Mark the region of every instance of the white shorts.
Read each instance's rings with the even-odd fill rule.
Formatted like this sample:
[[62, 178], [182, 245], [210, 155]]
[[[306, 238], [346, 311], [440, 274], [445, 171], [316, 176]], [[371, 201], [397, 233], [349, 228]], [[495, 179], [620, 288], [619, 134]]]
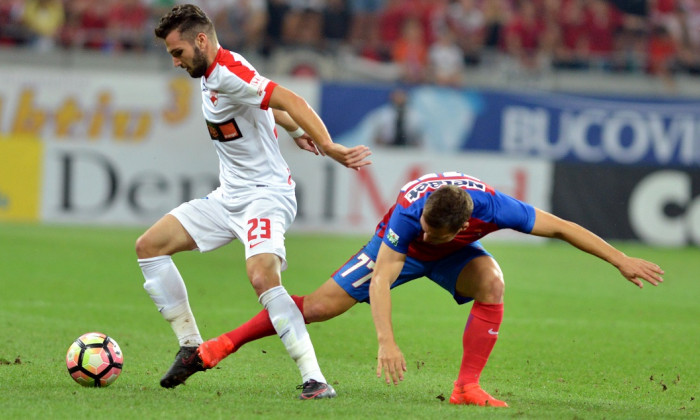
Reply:
[[182, 204], [169, 213], [176, 217], [194, 240], [200, 252], [211, 251], [227, 244], [236, 239], [240, 240], [245, 247], [245, 259], [257, 254], [271, 253], [281, 257], [283, 270], [287, 268], [284, 234], [294, 220], [297, 209], [296, 197], [293, 190], [281, 191], [270, 188], [258, 188], [225, 200], [219, 188], [204, 198], [192, 200]]

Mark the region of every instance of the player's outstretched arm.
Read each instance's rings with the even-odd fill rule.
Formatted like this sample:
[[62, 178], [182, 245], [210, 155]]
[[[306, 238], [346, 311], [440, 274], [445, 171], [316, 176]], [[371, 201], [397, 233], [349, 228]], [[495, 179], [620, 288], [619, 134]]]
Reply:
[[561, 239], [582, 250], [606, 261], [616, 267], [625, 278], [639, 287], [643, 287], [642, 279], [655, 286], [662, 282], [664, 271], [655, 263], [641, 259], [628, 256], [611, 245], [597, 235], [577, 224], [560, 218], [543, 210], [536, 209], [536, 218], [531, 234], [539, 236]]
[[406, 256], [395, 251], [384, 244], [381, 244], [369, 289], [371, 310], [379, 344], [376, 375], [380, 379], [383, 371], [387, 385], [392, 382], [396, 385], [405, 378], [403, 374], [407, 369], [405, 359], [394, 339], [393, 329], [391, 319], [391, 309], [390, 286], [398, 277], [403, 267]]
[[291, 117], [287, 112], [272, 108], [276, 123], [286, 130], [298, 146], [300, 148], [315, 154], [315, 155], [319, 155], [320, 153], [312, 139]]
[[[288, 89], [278, 85], [274, 90], [270, 98], [270, 106], [274, 109], [285, 111], [294, 122], [303, 129], [321, 153], [330, 157], [346, 167], [357, 170], [372, 163], [365, 159], [370, 156], [371, 152], [367, 146], [361, 145], [350, 148], [333, 142], [324, 123], [316, 113], [303, 98]], [[290, 132], [293, 127], [289, 126]]]

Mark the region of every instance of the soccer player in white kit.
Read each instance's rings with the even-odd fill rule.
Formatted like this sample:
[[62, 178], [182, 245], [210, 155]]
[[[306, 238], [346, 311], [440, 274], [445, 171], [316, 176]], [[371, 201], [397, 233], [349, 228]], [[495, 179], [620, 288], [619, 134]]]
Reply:
[[275, 123], [287, 129], [301, 149], [329, 156], [348, 168], [357, 169], [368, 164], [369, 149], [363, 145], [350, 148], [333, 143], [323, 122], [303, 98], [259, 74], [241, 55], [219, 47], [213, 23], [199, 7], [186, 4], [176, 6], [162, 18], [155, 30], [156, 36], [163, 40], [175, 66], [185, 69], [194, 78], [201, 78], [202, 110], [220, 162], [220, 186], [205, 198], [192, 200], [177, 207], [154, 224], [136, 241], [136, 254], [145, 279], [144, 287], [177, 336], [180, 348], [171, 367], [161, 380], [161, 386], [171, 388], [183, 383], [192, 374], [203, 369], [196, 347], [203, 342], [189, 304], [185, 284], [170, 256], [178, 252], [197, 249], [201, 252], [214, 250], [236, 239], [244, 244], [248, 277], [286, 349], [299, 368], [302, 378], [300, 399], [329, 398], [337, 395], [322, 374], [300, 311], [281, 283], [281, 272], [286, 268], [284, 234], [296, 215], [295, 185], [289, 169], [280, 152]]

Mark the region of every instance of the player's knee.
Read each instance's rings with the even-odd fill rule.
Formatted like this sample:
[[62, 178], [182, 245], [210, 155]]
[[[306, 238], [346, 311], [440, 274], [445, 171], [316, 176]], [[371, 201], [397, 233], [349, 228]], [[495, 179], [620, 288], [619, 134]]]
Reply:
[[499, 269], [492, 269], [484, 270], [479, 273], [479, 280], [475, 283], [475, 287], [470, 291], [474, 294], [467, 293], [466, 296], [470, 296], [474, 298], [474, 300], [485, 303], [502, 303], [503, 301], [505, 286], [502, 273]]
[[259, 296], [266, 291], [274, 287], [281, 285], [281, 280], [279, 274], [273, 271], [266, 270], [262, 269], [253, 269], [255, 270], [248, 269], [248, 275], [249, 279], [257, 295]]
[[304, 301], [304, 305], [303, 307], [305, 320], [307, 323], [320, 322], [324, 321], [333, 317], [329, 307], [325, 302], [319, 301], [314, 300], [307, 297]]
[[246, 272], [251, 283], [258, 296], [271, 288], [281, 285], [280, 263], [277, 256], [270, 254], [261, 254], [250, 257], [246, 262]]
[[502, 302], [505, 290], [505, 284], [501, 270], [493, 269], [485, 276], [482, 289], [482, 294], [485, 300], [493, 302]]
[[135, 245], [135, 250], [136, 254], [139, 259], [148, 258], [154, 257], [153, 252], [153, 247], [151, 242], [146, 234], [143, 234], [136, 240]]
[[151, 258], [168, 254], [165, 249], [163, 245], [156, 240], [154, 235], [148, 232], [146, 232], [139, 237], [136, 241], [135, 245], [135, 249], [138, 259]]

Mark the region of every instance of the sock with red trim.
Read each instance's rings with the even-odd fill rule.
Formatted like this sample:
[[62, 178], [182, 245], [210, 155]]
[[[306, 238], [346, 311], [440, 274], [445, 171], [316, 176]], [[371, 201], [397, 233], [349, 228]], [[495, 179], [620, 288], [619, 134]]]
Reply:
[[[237, 351], [240, 347], [247, 343], [258, 339], [277, 334], [270, 320], [268, 311], [264, 309], [246, 322], [235, 329], [224, 334], [233, 344], [233, 352]], [[299, 296], [291, 295], [292, 299], [303, 315], [303, 304], [304, 296]]]
[[290, 356], [298, 366], [302, 377], [302, 384], [314, 379], [318, 382], [327, 383], [319, 367], [314, 348], [304, 322], [304, 318], [296, 304], [282, 285], [268, 289], [259, 296], [259, 301], [269, 313], [270, 320]]
[[463, 357], [458, 377], [455, 385], [461, 386], [472, 383], [478, 383], [480, 375], [484, 368], [491, 352], [498, 338], [498, 333], [503, 317], [503, 304], [487, 304], [474, 301], [463, 335]]

